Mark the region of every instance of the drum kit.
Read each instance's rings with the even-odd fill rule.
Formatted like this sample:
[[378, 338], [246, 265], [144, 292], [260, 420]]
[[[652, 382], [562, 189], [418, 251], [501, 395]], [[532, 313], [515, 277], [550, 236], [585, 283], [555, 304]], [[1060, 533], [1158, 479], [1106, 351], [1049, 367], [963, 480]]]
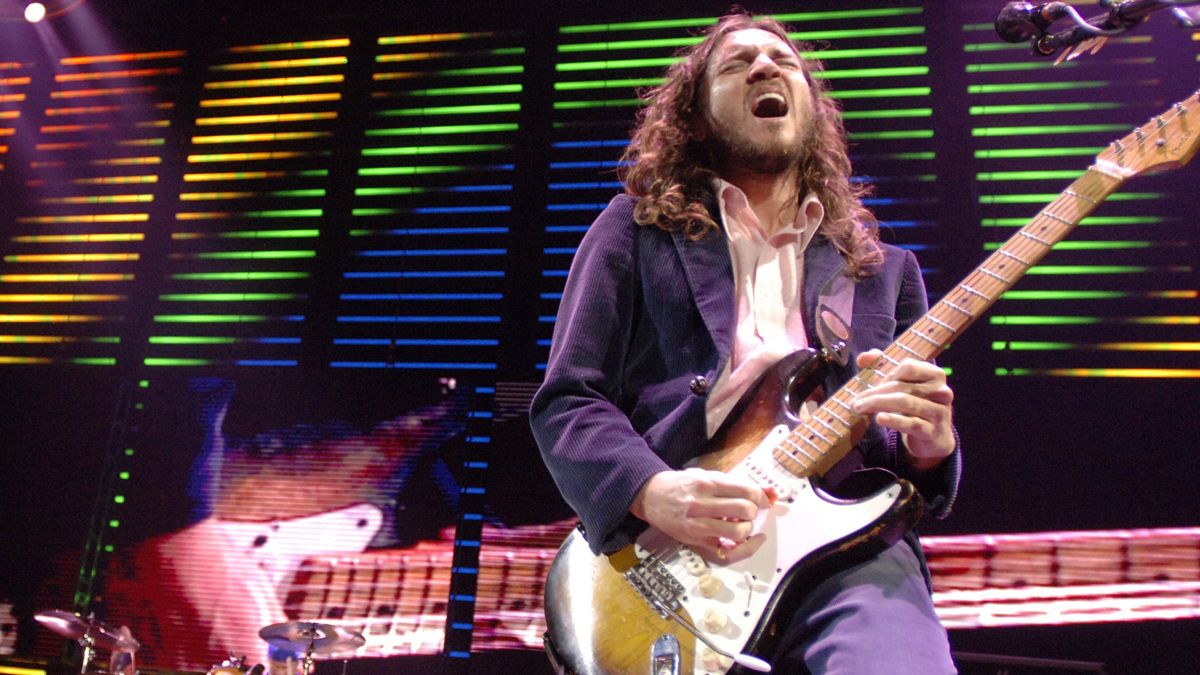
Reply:
[[[90, 616], [85, 617], [78, 614], [62, 610], [47, 610], [34, 615], [35, 620], [53, 632], [78, 642], [84, 651], [79, 674], [135, 675], [134, 654], [140, 646], [127, 627], [115, 628]], [[273, 648], [273, 652], [295, 655], [296, 659], [289, 659], [284, 662], [286, 675], [297, 675], [294, 669], [286, 664], [300, 663], [299, 675], [312, 675], [314, 658], [348, 652], [362, 647], [367, 642], [361, 632], [330, 624], [308, 621], [289, 621], [266, 626], [259, 631], [259, 636]], [[261, 675], [266, 668], [261, 664], [247, 668], [245, 657], [229, 659], [211, 668], [206, 675]], [[111, 651], [109, 670], [93, 669], [96, 649]], [[271, 675], [282, 675], [272, 664]]]

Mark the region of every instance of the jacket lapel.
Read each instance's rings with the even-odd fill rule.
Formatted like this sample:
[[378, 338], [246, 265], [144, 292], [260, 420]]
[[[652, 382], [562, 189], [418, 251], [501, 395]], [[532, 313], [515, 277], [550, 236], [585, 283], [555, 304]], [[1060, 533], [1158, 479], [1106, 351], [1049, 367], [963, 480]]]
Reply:
[[732, 339], [736, 321], [734, 310], [734, 286], [731, 257], [723, 230], [710, 232], [699, 241], [691, 241], [679, 231], [672, 231], [672, 238], [683, 265], [684, 273], [699, 312], [713, 340], [722, 361], [730, 355], [732, 348]]
[[[810, 244], [804, 252], [804, 319], [810, 347], [819, 344], [816, 328], [817, 317], [816, 313], [821, 301], [822, 294], [828, 294], [834, 280], [846, 270], [847, 262], [827, 238], [818, 235]], [[851, 321], [851, 316], [842, 317], [847, 324]]]

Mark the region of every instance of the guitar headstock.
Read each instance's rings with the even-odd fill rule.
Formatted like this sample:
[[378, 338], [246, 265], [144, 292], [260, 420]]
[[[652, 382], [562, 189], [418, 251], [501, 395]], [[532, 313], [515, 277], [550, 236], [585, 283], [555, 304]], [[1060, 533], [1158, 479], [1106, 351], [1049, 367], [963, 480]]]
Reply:
[[1112, 143], [1097, 156], [1097, 163], [1110, 172], [1129, 178], [1145, 173], [1175, 169], [1187, 164], [1200, 146], [1200, 90], [1176, 104], [1162, 114], [1155, 117], [1123, 138]]

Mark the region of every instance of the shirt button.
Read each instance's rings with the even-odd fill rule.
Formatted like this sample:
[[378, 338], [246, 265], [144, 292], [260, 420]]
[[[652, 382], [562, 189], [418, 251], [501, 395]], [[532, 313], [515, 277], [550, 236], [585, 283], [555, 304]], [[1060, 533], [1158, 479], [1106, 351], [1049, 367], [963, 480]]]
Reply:
[[689, 387], [693, 394], [700, 396], [705, 395], [708, 391], [708, 380], [703, 376], [696, 376], [689, 382]]

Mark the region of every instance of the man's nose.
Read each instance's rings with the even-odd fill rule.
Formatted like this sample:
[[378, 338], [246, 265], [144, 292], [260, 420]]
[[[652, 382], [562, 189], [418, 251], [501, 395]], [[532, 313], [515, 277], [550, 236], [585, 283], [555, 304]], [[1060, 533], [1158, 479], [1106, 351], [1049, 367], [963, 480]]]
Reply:
[[760, 80], [778, 77], [781, 75], [782, 71], [772, 58], [765, 53], [760, 53], [753, 62], [749, 71], [749, 81], [754, 82]]

